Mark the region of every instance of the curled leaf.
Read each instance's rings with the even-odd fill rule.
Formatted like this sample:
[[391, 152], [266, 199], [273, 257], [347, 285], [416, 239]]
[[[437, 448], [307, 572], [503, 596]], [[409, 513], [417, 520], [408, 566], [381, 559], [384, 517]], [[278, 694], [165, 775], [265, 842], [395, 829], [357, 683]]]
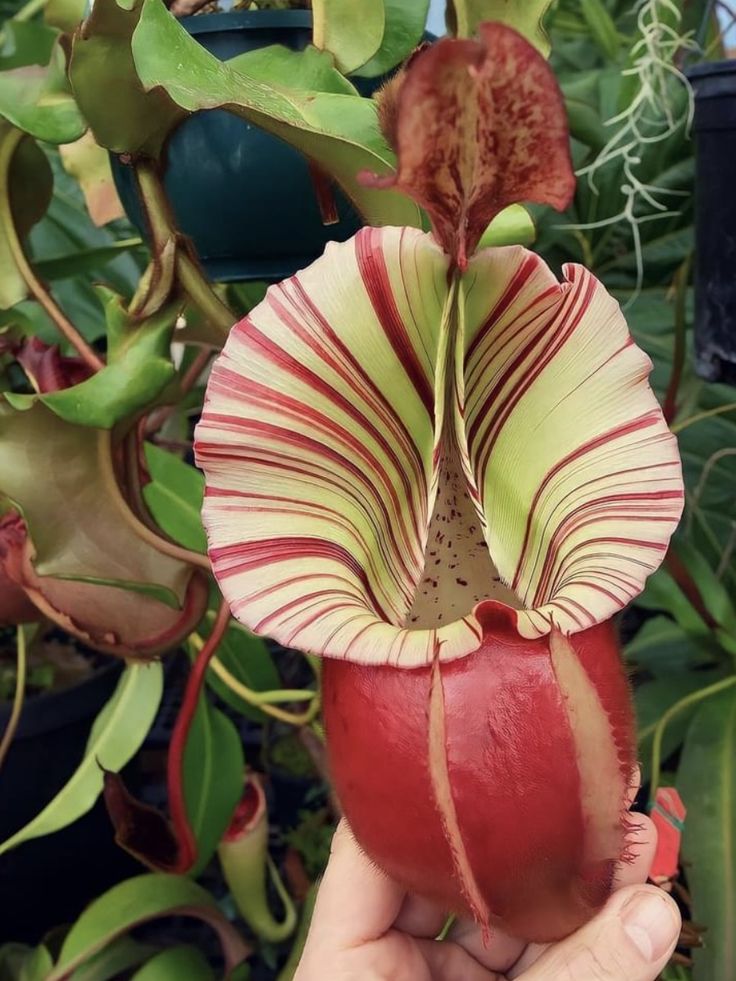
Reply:
[[[67, 424], [38, 401], [21, 411], [0, 402], [0, 489], [14, 504], [25, 520], [27, 534], [15, 540], [13, 549], [6, 549], [2, 564], [6, 575], [22, 588], [37, 607], [59, 625], [97, 649], [133, 657], [149, 657], [172, 648], [189, 633], [202, 616], [207, 600], [206, 578], [183, 561], [162, 554], [155, 546], [155, 537], [132, 512], [116, 481], [110, 432]], [[39, 460], [44, 467], [44, 481], [38, 479]]]

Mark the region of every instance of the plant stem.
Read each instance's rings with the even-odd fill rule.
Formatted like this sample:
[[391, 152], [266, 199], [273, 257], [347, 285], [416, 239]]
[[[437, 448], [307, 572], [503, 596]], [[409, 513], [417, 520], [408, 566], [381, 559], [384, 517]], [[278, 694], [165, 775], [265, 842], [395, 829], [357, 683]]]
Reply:
[[675, 417], [677, 410], [677, 399], [686, 357], [686, 335], [687, 327], [686, 308], [687, 290], [691, 264], [692, 254], [689, 254], [677, 271], [675, 278], [676, 297], [675, 312], [675, 329], [672, 372], [663, 405], [663, 411], [666, 422], [671, 425]]
[[[197, 353], [188, 369], [182, 375], [179, 384], [179, 397], [186, 395], [193, 387], [213, 356], [213, 351], [209, 348], [205, 348]], [[145, 423], [145, 434], [149, 435], [158, 431], [176, 410], [177, 404], [161, 406], [153, 411], [148, 417]]]
[[214, 291], [211, 284], [196, 263], [178, 241], [179, 237], [170, 205], [157, 168], [153, 161], [145, 160], [136, 163], [135, 168], [140, 195], [149, 224], [154, 253], [158, 254], [166, 242], [175, 239], [177, 243], [175, 263], [178, 282], [191, 301], [208, 321], [226, 335], [237, 319], [227, 306]]
[[687, 696], [682, 699], [665, 712], [656, 727], [653, 738], [651, 761], [651, 777], [650, 802], [653, 802], [659, 783], [661, 763], [662, 742], [667, 727], [674, 717], [692, 705], [720, 692], [736, 685], [736, 674], [720, 681]]
[[[8, 246], [13, 260], [29, 292], [48, 315], [64, 338], [70, 343], [88, 366], [94, 371], [98, 371], [105, 367], [105, 363], [83, 337], [57, 304], [50, 293], [36, 276], [26, 256], [17, 232], [13, 218], [9, 195], [9, 188], [5, 180], [0, 193], [0, 224], [6, 233]], [[0, 174], [7, 174], [15, 150], [25, 135], [20, 130], [6, 138], [0, 150]]]
[[[257, 692], [242, 684], [225, 666], [218, 658], [212, 658], [211, 668], [218, 678], [235, 694], [248, 704], [258, 708], [265, 714], [285, 723], [297, 726], [307, 725], [317, 714], [320, 706], [319, 694], [315, 691], [292, 690]], [[306, 700], [308, 697], [311, 701], [310, 705], [303, 713], [292, 713], [279, 708], [273, 703], [279, 701], [289, 701]], [[197, 641], [193, 636], [192, 640], [196, 645]]]
[[732, 402], [707, 410], [703, 411], [687, 418], [671, 427], [672, 433], [677, 434], [692, 425], [711, 417], [727, 413], [736, 411], [736, 402]]
[[227, 336], [237, 318], [228, 307], [213, 290], [211, 285], [195, 262], [184, 251], [180, 250], [177, 252], [176, 267], [179, 282], [191, 301], [205, 318], [210, 323]]
[[0, 768], [7, 755], [19, 724], [25, 693], [26, 671], [26, 650], [25, 635], [21, 625], [17, 629], [17, 638], [16, 645], [17, 653], [16, 684], [14, 698], [8, 723], [0, 741]]
[[230, 619], [230, 610], [226, 601], [222, 599], [210, 634], [191, 667], [181, 706], [174, 727], [170, 743], [167, 764], [167, 785], [170, 815], [179, 845], [178, 869], [185, 872], [197, 861], [197, 843], [190, 824], [185, 801], [183, 765], [188, 735], [201, 695], [208, 666], [224, 635]]

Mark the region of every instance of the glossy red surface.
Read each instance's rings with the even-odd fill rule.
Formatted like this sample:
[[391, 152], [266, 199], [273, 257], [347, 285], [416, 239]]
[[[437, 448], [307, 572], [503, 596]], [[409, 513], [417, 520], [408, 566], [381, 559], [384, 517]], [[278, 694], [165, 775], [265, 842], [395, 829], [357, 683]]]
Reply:
[[[614, 868], [624, 849], [623, 793], [613, 808], [594, 787], [583, 788], [579, 758], [582, 732], [574, 733], [570, 721], [570, 692], [562, 692], [551, 660], [548, 637], [531, 642], [517, 636], [512, 619], [491, 603], [482, 618], [486, 634], [479, 651], [440, 667], [444, 704], [444, 747], [455, 821], [454, 831], [437, 792], [436, 767], [430, 764], [430, 697], [433, 669], [402, 670], [390, 667], [366, 667], [343, 661], [324, 661], [324, 706], [332, 774], [344, 811], [363, 849], [380, 866], [413, 892], [432, 898], [449, 911], [468, 914], [530, 940], [545, 941], [565, 936], [594, 914], [610, 893]], [[604, 713], [612, 742], [605, 749], [624, 782], [628, 782], [633, 764], [634, 731], [629, 692], [612, 626], [605, 624], [568, 638], [597, 695], [596, 710]], [[617, 851], [604, 858], [590, 856], [596, 852], [591, 826], [612, 829]], [[478, 913], [456, 856], [463, 852], [486, 909]]]

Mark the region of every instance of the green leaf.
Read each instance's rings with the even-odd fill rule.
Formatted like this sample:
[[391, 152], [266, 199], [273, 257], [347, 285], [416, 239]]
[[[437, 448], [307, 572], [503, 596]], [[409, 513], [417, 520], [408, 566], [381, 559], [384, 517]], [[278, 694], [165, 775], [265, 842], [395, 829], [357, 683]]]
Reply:
[[621, 51], [622, 40], [617, 30], [613, 20], [602, 0], [580, 0], [580, 6], [581, 12], [590, 30], [592, 36], [604, 56], [611, 61], [616, 61]]
[[[642, 779], [645, 783], [650, 777], [652, 743], [657, 726], [664, 714], [683, 698], [720, 679], [723, 675], [721, 671], [695, 672], [691, 671], [660, 678], [637, 686], [634, 693], [638, 728], [638, 749], [642, 770]], [[683, 742], [688, 724], [696, 709], [697, 705], [680, 712], [668, 723], [662, 741], [662, 761], [666, 760]]]
[[74, 278], [89, 272], [96, 272], [118, 257], [123, 253], [142, 244], [142, 240], [136, 237], [101, 246], [89, 248], [51, 257], [34, 263], [34, 267], [39, 277], [46, 281], [51, 281]]
[[496, 216], [483, 234], [478, 247], [483, 248], [517, 244], [528, 245], [535, 241], [536, 235], [536, 228], [532, 217], [523, 205], [515, 204], [506, 208]]
[[145, 92], [136, 72], [131, 49], [131, 39], [141, 12], [141, 0], [124, 5], [112, 0], [96, 0], [90, 14], [74, 34], [69, 70], [69, 76], [80, 106], [99, 145], [118, 153], [141, 153], [157, 158], [167, 137], [184, 115], [163, 90]]
[[207, 544], [201, 518], [201, 509], [204, 491], [204, 477], [197, 469], [181, 460], [178, 456], [150, 443], [145, 443], [146, 460], [152, 481], [143, 487], [144, 499], [157, 523], [174, 541], [194, 551], [205, 552]]
[[116, 773], [130, 760], [144, 740], [156, 714], [162, 694], [162, 669], [160, 664], [129, 663], [122, 674], [114, 694], [95, 721], [91, 731], [83, 759], [66, 784], [45, 808], [25, 826], [0, 845], [1, 854], [28, 840], [50, 834], [69, 825], [91, 809], [102, 790], [103, 776], [101, 766]]
[[661, 568], [647, 580], [645, 589], [636, 600], [636, 604], [646, 609], [668, 612], [687, 634], [696, 637], [710, 637], [710, 630], [679, 587], [666, 568]]
[[283, 86], [286, 79], [291, 90], [328, 92], [358, 96], [357, 89], [335, 67], [331, 53], [309, 46], [302, 51], [293, 51], [280, 45], [272, 45], [267, 47], [249, 51], [228, 60], [228, 68], [268, 85]]
[[[254, 635], [238, 624], [233, 624], [228, 629], [218, 649], [218, 659], [237, 680], [247, 687], [258, 692], [279, 690], [282, 686], [281, 680], [265, 641], [261, 638]], [[258, 722], [264, 722], [267, 717], [258, 709], [245, 702], [228, 688], [210, 668], [207, 675], [207, 682], [223, 701], [244, 716]]]
[[222, 712], [210, 705], [204, 693], [200, 698], [187, 742], [184, 757], [184, 788], [187, 811], [198, 846], [197, 863], [190, 873], [196, 878], [209, 862], [230, 822], [235, 808], [242, 795], [245, 763], [240, 738], [235, 726]]
[[46, 981], [63, 981], [70, 973], [115, 939], [137, 925], [158, 917], [172, 915], [194, 916], [211, 925], [218, 933], [223, 949], [227, 972], [248, 955], [248, 948], [235, 929], [220, 912], [210, 894], [186, 877], [158, 874], [147, 874], [123, 881], [88, 906], [68, 933], [53, 971], [47, 976]]
[[394, 158], [379, 130], [374, 100], [328, 92], [306, 93], [294, 91], [282, 84], [273, 88], [251, 79], [219, 61], [194, 40], [158, 0], [145, 0], [139, 24], [132, 39], [135, 63], [142, 82], [149, 91], [165, 91], [177, 106], [187, 112], [216, 108], [225, 108], [285, 140], [321, 166], [323, 170], [337, 180], [368, 221], [374, 224], [420, 225], [420, 210], [403, 194], [363, 187], [358, 179], [359, 171], [366, 170], [384, 172], [394, 164]]
[[20, 130], [43, 141], [56, 144], [72, 142], [80, 137], [86, 129], [86, 124], [69, 89], [66, 73], [65, 56], [58, 44], [51, 53], [51, 59], [47, 67], [23, 67], [0, 73], [0, 115]]
[[195, 947], [184, 945], [162, 951], [149, 961], [132, 976], [131, 981], [214, 981], [215, 974], [200, 951]]
[[448, 19], [454, 29], [453, 33], [460, 37], [472, 37], [476, 32], [479, 24], [486, 21], [500, 21], [515, 29], [547, 57], [550, 47], [548, 38], [542, 26], [543, 19], [552, 0], [530, 0], [511, 2], [507, 0], [448, 0]]
[[384, 35], [385, 17], [383, 0], [374, 0], [369, 5], [362, 0], [312, 0], [314, 44], [318, 47], [331, 52], [341, 73], [348, 74], [367, 62], [378, 50]]
[[157, 948], [150, 945], [140, 943], [129, 937], [123, 936], [106, 947], [73, 972], [69, 981], [109, 981], [138, 966], [157, 952]]
[[677, 786], [688, 809], [682, 847], [692, 899], [692, 919], [707, 926], [707, 943], [691, 952], [694, 960], [693, 981], [731, 981], [736, 975], [736, 935], [734, 931], [736, 920], [736, 689], [732, 688], [701, 703], [687, 735], [677, 776]]
[[656, 616], [646, 621], [633, 639], [626, 645], [625, 652], [627, 661], [638, 668], [645, 670], [657, 677], [668, 677], [712, 662], [713, 658], [706, 645], [690, 636], [676, 623], [666, 616]]
[[6, 20], [2, 28], [2, 40], [0, 44], [0, 72], [29, 65], [45, 66], [50, 62], [53, 45], [58, 33], [39, 21]]
[[19, 975], [18, 981], [45, 981], [46, 978], [53, 965], [53, 961], [48, 949], [45, 945], [42, 944], [29, 953], [27, 958], [23, 963]]
[[83, 382], [72, 387], [36, 397], [68, 423], [100, 429], [110, 429], [119, 422], [134, 415], [154, 401], [174, 376], [175, 370], [169, 355], [171, 336], [176, 322], [177, 308], [171, 304], [139, 324], [128, 314], [120, 297], [103, 287], [97, 288], [104, 301], [108, 343], [108, 359], [105, 367]]
[[374, 78], [383, 76], [405, 59], [421, 42], [424, 32], [429, 9], [429, 0], [384, 0], [385, 16], [385, 26], [381, 46], [372, 58], [355, 72], [357, 76]]
[[87, 0], [48, 0], [44, 9], [44, 18], [47, 23], [66, 32], [72, 31], [81, 21], [88, 6]]

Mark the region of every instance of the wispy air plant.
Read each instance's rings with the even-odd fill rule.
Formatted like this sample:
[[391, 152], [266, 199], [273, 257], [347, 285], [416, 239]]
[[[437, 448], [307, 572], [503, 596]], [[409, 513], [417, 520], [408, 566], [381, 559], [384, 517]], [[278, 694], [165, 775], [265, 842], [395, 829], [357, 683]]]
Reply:
[[636, 6], [638, 38], [634, 42], [630, 56], [631, 66], [622, 72], [623, 77], [636, 79], [636, 87], [625, 108], [604, 123], [611, 129], [611, 137], [591, 162], [577, 171], [577, 176], [586, 178], [592, 191], [597, 194], [597, 179], [607, 166], [621, 167], [624, 203], [620, 212], [597, 221], [563, 226], [568, 229], [583, 231], [621, 225], [627, 227], [633, 243], [637, 274], [636, 287], [638, 292], [643, 282], [643, 263], [640, 225], [677, 216], [679, 211], [672, 209], [672, 197], [687, 196], [687, 192], [651, 185], [641, 178], [642, 149], [653, 144], [665, 143], [682, 127], [690, 127], [693, 115], [693, 97], [690, 84], [677, 64], [685, 53], [700, 50], [693, 33], [681, 30], [682, 14], [673, 0], [639, 0]]
[[410, 194], [431, 216], [433, 235], [409, 228], [367, 228], [279, 286], [235, 328], [214, 367], [196, 440], [197, 458], [206, 475], [204, 514], [214, 572], [234, 614], [255, 632], [324, 657], [325, 716], [335, 785], [352, 827], [369, 856], [412, 890], [529, 939], [550, 940], [571, 931], [600, 907], [610, 892], [615, 864], [626, 854], [625, 799], [635, 759], [629, 695], [610, 618], [636, 596], [661, 561], [681, 512], [683, 493], [678, 450], [647, 381], [651, 362], [633, 343], [617, 303], [585, 268], [567, 265], [561, 283], [538, 256], [518, 246], [475, 251], [482, 232], [504, 206], [525, 200], [566, 208], [574, 188], [562, 98], [547, 63], [518, 33], [496, 23], [482, 25], [479, 40], [444, 40], [416, 57], [395, 91], [396, 174], [365, 179]]

